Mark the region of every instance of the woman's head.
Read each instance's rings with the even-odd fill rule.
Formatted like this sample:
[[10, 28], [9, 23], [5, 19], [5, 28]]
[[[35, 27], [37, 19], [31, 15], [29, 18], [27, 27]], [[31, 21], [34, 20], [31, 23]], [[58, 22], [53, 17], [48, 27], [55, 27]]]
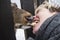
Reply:
[[[60, 7], [59, 6], [56, 6], [55, 5], [54, 6], [48, 2], [47, 1], [45, 1], [35, 10], [35, 16], [38, 16], [35, 18], [35, 21], [38, 21], [36, 24], [34, 25], [33, 32], [35, 32], [38, 31], [39, 28], [39, 29], [43, 22], [44, 22], [45, 20], [57, 13], [57, 12], [60, 12]], [[39, 20], [39, 21], [38, 20]]]
[[60, 12], [60, 7], [55, 5], [54, 3], [54, 6], [47, 1], [44, 1], [35, 11], [35, 15], [43, 16], [47, 16], [51, 14], [54, 14], [56, 12]]

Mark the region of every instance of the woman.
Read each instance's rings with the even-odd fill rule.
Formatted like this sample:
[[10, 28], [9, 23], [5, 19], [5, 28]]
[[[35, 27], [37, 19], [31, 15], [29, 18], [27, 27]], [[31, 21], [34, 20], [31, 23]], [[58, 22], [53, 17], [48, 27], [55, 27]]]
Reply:
[[36, 36], [35, 40], [60, 40], [60, 6], [56, 5], [58, 4], [53, 4], [53, 5], [46, 1], [44, 3], [39, 6], [36, 10], [35, 15], [36, 16], [34, 20], [37, 21], [39, 21], [34, 25], [33, 29], [33, 33], [37, 35]]

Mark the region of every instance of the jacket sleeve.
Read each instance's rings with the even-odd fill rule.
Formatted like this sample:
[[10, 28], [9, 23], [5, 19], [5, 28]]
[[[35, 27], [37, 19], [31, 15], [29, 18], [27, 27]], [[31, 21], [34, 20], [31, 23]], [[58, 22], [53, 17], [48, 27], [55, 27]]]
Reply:
[[51, 34], [49, 39], [47, 40], [60, 40], [60, 25], [56, 27]]
[[54, 36], [49, 38], [48, 40], [60, 40], [60, 33]]

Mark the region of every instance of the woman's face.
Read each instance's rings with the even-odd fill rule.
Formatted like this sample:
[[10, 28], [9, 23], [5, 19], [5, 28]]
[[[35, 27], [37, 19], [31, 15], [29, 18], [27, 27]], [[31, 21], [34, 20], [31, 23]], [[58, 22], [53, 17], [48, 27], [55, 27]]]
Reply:
[[36, 16], [40, 19], [41, 18], [47, 15], [49, 15], [47, 14], [51, 12], [46, 8], [43, 7], [39, 8], [37, 11], [36, 9], [35, 16]]
[[[40, 27], [41, 19], [44, 17], [50, 16], [47, 14], [51, 12], [47, 9], [43, 7], [44, 8], [40, 7], [42, 8], [37, 9], [35, 13], [35, 18], [34, 19], [36, 23], [36, 21], [38, 22], [34, 25], [33, 30], [33, 34], [34, 32], [35, 34], [36, 30], [37, 32]], [[42, 19], [42, 21], [43, 21], [43, 20]]]

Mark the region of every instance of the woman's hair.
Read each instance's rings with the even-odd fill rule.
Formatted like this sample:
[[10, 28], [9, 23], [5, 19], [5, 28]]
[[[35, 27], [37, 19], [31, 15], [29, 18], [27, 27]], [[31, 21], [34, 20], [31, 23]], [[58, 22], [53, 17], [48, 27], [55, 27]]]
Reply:
[[[49, 4], [49, 2], [48, 1], [44, 1], [36, 10], [38, 13], [39, 10], [39, 9], [44, 7], [48, 9], [49, 9], [49, 11], [53, 12], [57, 11], [55, 12], [60, 12], [60, 7], [55, 5]], [[38, 11], [37, 11], [37, 10], [38, 10]]]

